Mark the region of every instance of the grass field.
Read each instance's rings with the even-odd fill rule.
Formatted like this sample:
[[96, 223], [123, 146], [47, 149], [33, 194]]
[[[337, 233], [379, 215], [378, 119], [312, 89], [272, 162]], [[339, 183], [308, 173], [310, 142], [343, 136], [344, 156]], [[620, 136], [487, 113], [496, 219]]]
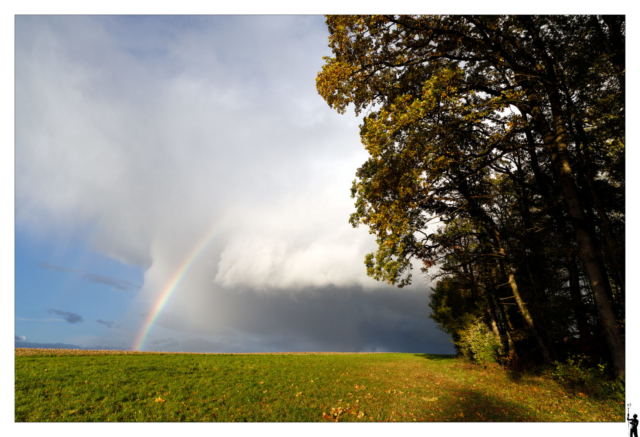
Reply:
[[554, 381], [532, 376], [525, 376], [515, 379], [500, 368], [484, 369], [447, 356], [411, 354], [229, 354], [115, 353], [107, 351], [81, 351], [34, 349], [15, 349], [15, 421], [241, 421], [262, 422], [285, 421], [543, 421], [624, 421], [624, 402], [593, 399], [580, 393], [567, 392]]

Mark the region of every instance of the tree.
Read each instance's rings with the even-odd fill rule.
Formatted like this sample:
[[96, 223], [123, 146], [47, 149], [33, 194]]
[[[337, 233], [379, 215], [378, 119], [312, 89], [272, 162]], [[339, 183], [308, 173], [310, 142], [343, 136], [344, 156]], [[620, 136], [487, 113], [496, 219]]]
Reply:
[[[624, 241], [623, 206], [624, 168], [624, 17], [434, 16], [327, 16], [332, 57], [327, 57], [317, 80], [317, 90], [330, 106], [343, 114], [351, 104], [357, 114], [366, 111], [360, 138], [371, 156], [357, 172], [351, 194], [356, 198], [356, 211], [350, 218], [352, 225], [366, 224], [377, 237], [378, 250], [365, 258], [368, 275], [401, 287], [411, 282], [411, 259], [418, 259], [426, 270], [456, 248], [455, 234], [435, 231], [457, 219], [466, 221], [484, 259], [490, 259], [497, 275], [505, 278], [527, 330], [547, 362], [553, 349], [553, 335], [540, 327], [554, 298], [563, 293], [527, 279], [516, 254], [523, 254], [538, 276], [552, 278], [559, 276], [543, 261], [548, 248], [533, 235], [535, 227], [554, 228], [565, 260], [580, 260], [617, 376], [624, 376], [624, 339], [619, 328], [624, 289], [623, 253], [618, 248]], [[581, 306], [584, 297], [574, 293], [574, 297]]]

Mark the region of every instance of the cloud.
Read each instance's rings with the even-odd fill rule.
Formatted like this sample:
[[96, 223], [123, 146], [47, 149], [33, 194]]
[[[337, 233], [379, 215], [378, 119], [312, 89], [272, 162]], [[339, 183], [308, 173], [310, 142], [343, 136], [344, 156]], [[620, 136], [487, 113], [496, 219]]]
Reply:
[[[173, 348], [161, 347], [162, 350], [205, 352], [337, 351], [369, 351], [454, 353], [453, 345], [447, 335], [437, 329], [434, 322], [429, 317], [429, 293], [418, 287], [400, 290], [378, 288], [369, 290], [359, 286], [345, 287], [313, 287], [291, 294], [282, 289], [278, 292], [238, 288], [229, 289], [221, 288], [215, 284], [197, 283], [201, 275], [196, 274], [175, 293], [181, 295], [162, 311], [153, 327], [146, 347], [153, 350], [158, 347], [156, 341], [172, 339], [180, 343]], [[125, 327], [136, 321], [138, 314], [133, 312], [122, 321]], [[202, 295], [201, 289], [208, 289], [209, 293]]]
[[49, 309], [48, 312], [50, 313], [54, 313], [63, 317], [65, 321], [71, 324], [73, 324], [80, 323], [84, 321], [82, 317], [80, 315], [70, 312], [68, 312], [60, 310], [53, 309]]
[[114, 321], [105, 321], [98, 319], [96, 322], [104, 325], [110, 328], [116, 328], [115, 323]]
[[[110, 338], [132, 341], [142, 328], [143, 315], [154, 310], [167, 291], [173, 291], [157, 321], [153, 341], [172, 337], [186, 350], [211, 348], [241, 350], [250, 346], [256, 350], [349, 349], [409, 350], [452, 346], [428, 318], [428, 288], [423, 284], [400, 291], [367, 277], [363, 257], [376, 248], [375, 238], [364, 228], [352, 229], [347, 220], [354, 209], [349, 190], [356, 170], [367, 158], [359, 138], [358, 119], [331, 111], [315, 89], [315, 77], [329, 51], [323, 16], [106, 17], [22, 16], [16, 17], [15, 202], [16, 227], [35, 234], [58, 238], [85, 229], [93, 251], [144, 270], [144, 282]], [[137, 286], [113, 277], [66, 269], [83, 275], [83, 279], [121, 289]]]
[[154, 349], [159, 350], [176, 350], [180, 348], [180, 342], [174, 339], [159, 339], [161, 340], [156, 340], [152, 342]]
[[24, 336], [17, 336], [16, 334], [15, 339], [15, 341], [23, 341], [23, 342], [27, 340], [27, 337], [23, 335]]
[[44, 268], [67, 272], [82, 274], [82, 279], [94, 283], [107, 285], [111, 286], [113, 291], [130, 291], [141, 288], [141, 285], [134, 284], [125, 280], [108, 276], [91, 273], [81, 270], [74, 269], [43, 263], [39, 265]]
[[91, 282], [108, 285], [112, 286], [114, 291], [132, 291], [130, 290], [141, 288], [140, 285], [133, 284], [126, 281], [108, 276], [92, 274], [86, 273], [82, 278]]
[[45, 322], [62, 322], [65, 320], [61, 319], [48, 318], [46, 319], [32, 319], [28, 318], [16, 317], [16, 320], [23, 321]]

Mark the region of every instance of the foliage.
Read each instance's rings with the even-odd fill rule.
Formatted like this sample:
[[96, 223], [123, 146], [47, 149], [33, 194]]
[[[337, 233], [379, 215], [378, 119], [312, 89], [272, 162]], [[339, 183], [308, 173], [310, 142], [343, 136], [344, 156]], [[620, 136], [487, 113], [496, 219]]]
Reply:
[[625, 397], [625, 392], [624, 381], [620, 379], [614, 379], [611, 374], [607, 370], [607, 364], [598, 364], [594, 366], [587, 365], [588, 359], [584, 354], [579, 355], [570, 355], [565, 362], [554, 361], [551, 373], [552, 378], [558, 381], [574, 392], [587, 393], [600, 398], [611, 398], [620, 401], [624, 401]]
[[498, 363], [500, 356], [503, 355], [503, 349], [500, 340], [491, 332], [487, 329], [486, 325], [479, 320], [468, 324], [460, 334], [460, 340], [456, 343], [463, 356], [476, 363], [483, 365]]
[[624, 401], [576, 396], [566, 393], [558, 383], [550, 379], [525, 377], [513, 382], [506, 372], [494, 366], [483, 369], [443, 355], [380, 353], [335, 354], [323, 353], [283, 354], [213, 354], [137, 353], [15, 349], [15, 421], [164, 422], [193, 421], [201, 422], [234, 421], [263, 422], [384, 421], [500, 421], [504, 422], [529, 421], [623, 421]]

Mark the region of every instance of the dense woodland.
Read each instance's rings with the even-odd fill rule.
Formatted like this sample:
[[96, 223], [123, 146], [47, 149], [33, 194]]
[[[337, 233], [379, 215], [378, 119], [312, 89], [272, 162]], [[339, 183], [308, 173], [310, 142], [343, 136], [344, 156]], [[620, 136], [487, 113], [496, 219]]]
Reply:
[[436, 284], [431, 298], [432, 317], [453, 339], [462, 352], [481, 340], [492, 346], [498, 361], [508, 365], [545, 364], [580, 352], [595, 361], [609, 362], [618, 376], [624, 376], [625, 274], [625, 17], [618, 16], [328, 16], [331, 52], [317, 78], [317, 90], [331, 107], [342, 113], [351, 108], [364, 115], [360, 137], [370, 156], [357, 171], [352, 190], [357, 210], [350, 218], [352, 225], [365, 224], [377, 238], [378, 250], [365, 258], [368, 275], [401, 287], [410, 283], [414, 263]]

